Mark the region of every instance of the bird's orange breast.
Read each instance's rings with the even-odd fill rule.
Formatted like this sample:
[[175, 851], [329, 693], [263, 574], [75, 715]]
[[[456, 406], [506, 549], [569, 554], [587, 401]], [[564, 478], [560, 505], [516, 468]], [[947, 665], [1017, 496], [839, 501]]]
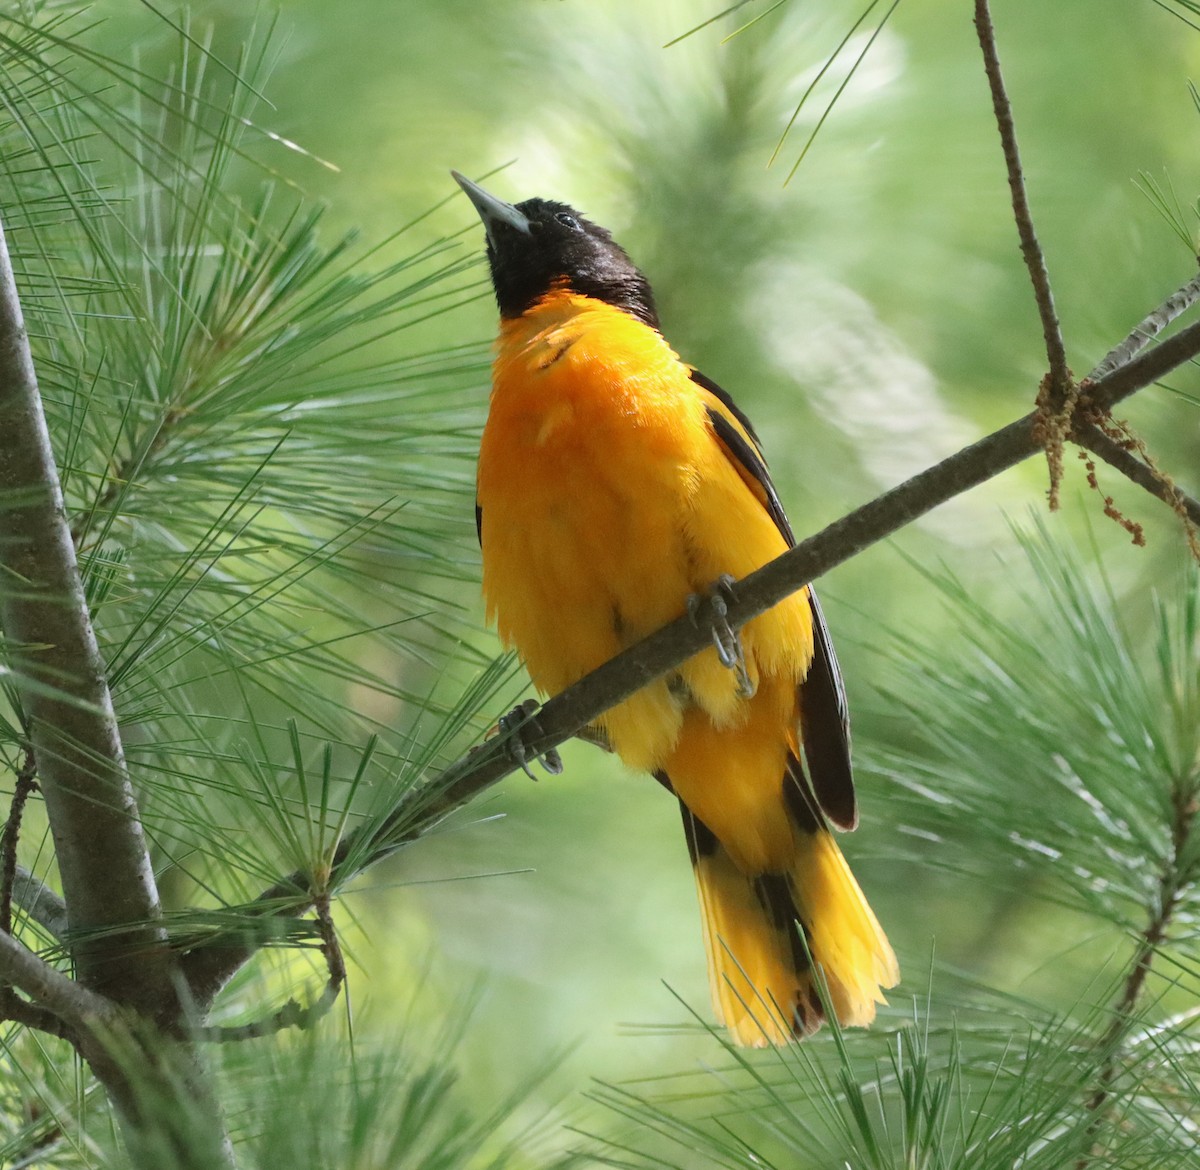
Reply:
[[[489, 415], [481, 446], [478, 475], [485, 599], [505, 643], [517, 647], [538, 689], [555, 694], [624, 648], [684, 612], [688, 595], [706, 589], [723, 572], [740, 578], [785, 549], [784, 539], [716, 440], [708, 419], [709, 399], [659, 333], [623, 311], [585, 297], [560, 291], [501, 328]], [[735, 677], [708, 650], [684, 666], [678, 679], [650, 685], [602, 720], [614, 749], [632, 766], [655, 769], [675, 743], [685, 707], [700, 706], [718, 723], [736, 722], [741, 717]], [[750, 670], [802, 677], [811, 656], [811, 624], [802, 594], [749, 625], [744, 638]]]

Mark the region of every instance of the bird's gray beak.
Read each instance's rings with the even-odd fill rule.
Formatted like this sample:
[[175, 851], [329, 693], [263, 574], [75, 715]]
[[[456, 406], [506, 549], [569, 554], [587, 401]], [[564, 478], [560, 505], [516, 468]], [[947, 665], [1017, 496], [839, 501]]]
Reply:
[[489, 241], [495, 246], [495, 230], [498, 226], [503, 225], [526, 235], [531, 234], [529, 219], [514, 206], [495, 197], [478, 185], [452, 169], [451, 174], [472, 202], [484, 225]]

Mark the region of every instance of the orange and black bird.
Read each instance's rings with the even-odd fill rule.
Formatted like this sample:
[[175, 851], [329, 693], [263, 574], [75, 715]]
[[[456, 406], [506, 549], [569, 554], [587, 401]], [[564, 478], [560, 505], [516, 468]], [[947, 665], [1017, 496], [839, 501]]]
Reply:
[[[477, 514], [487, 612], [506, 644], [517, 649], [540, 693], [553, 696], [632, 644], [711, 597], [716, 583], [744, 577], [795, 543], [750, 421], [719, 386], [680, 359], [662, 335], [650, 284], [608, 232], [564, 203], [535, 198], [511, 205], [454, 173], [484, 223], [491, 276], [501, 317], [489, 411], [478, 463]], [[630, 767], [650, 772], [678, 798], [698, 889], [714, 1011], [740, 1045], [782, 1044], [815, 1030], [823, 1017], [811, 964], [822, 967], [831, 1003], [843, 1025], [867, 1025], [899, 974], [894, 954], [829, 829], [854, 829], [857, 818], [843, 682], [816, 595], [806, 588], [745, 625], [729, 653], [710, 647], [606, 713], [591, 731]]]

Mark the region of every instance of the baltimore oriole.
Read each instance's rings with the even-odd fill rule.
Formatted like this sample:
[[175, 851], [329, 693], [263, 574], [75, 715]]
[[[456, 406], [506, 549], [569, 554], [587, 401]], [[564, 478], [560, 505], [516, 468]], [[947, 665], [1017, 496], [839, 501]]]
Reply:
[[[743, 577], [795, 543], [751, 424], [720, 387], [680, 360], [662, 336], [649, 282], [607, 232], [565, 204], [535, 198], [510, 206], [455, 172], [486, 228], [488, 261], [501, 318], [490, 406], [478, 463], [477, 513], [487, 614], [505, 643], [517, 649], [540, 693], [556, 694], [635, 641], [683, 614], [718, 581]], [[823, 1015], [810, 964], [820, 964], [839, 1022], [865, 1026], [899, 976], [894, 954], [830, 833], [829, 824], [849, 830], [857, 824], [844, 689], [816, 595], [806, 588], [745, 625], [736, 670], [729, 670], [712, 647], [603, 715], [594, 731], [628, 766], [650, 772], [678, 797], [697, 884], [715, 1013], [740, 1045], [780, 1044], [816, 1029]]]

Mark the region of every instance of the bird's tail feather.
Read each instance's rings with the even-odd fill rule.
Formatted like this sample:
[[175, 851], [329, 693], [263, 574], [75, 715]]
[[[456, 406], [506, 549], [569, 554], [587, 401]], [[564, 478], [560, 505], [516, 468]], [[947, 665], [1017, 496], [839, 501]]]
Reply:
[[795, 857], [788, 873], [750, 875], [740, 870], [715, 836], [683, 806], [683, 817], [697, 882], [714, 1010], [739, 1045], [754, 1047], [786, 1043], [818, 1028], [824, 1014], [812, 967], [821, 967], [833, 1010], [842, 1025], [859, 1026], [871, 1023], [884, 988], [893, 986], [900, 977], [894, 954], [831, 834], [823, 827], [811, 833], [797, 828]]

